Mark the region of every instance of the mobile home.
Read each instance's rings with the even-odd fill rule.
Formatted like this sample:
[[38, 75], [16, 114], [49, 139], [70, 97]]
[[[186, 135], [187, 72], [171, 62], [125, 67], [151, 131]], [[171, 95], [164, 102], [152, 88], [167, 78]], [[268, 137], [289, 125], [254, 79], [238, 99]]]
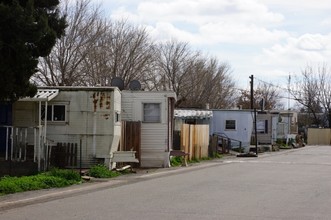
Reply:
[[169, 91], [147, 91], [125, 90], [121, 92], [122, 98], [122, 110], [121, 115], [123, 121], [141, 121], [141, 144], [140, 167], [169, 167], [169, 153], [172, 149], [173, 137], [173, 122], [174, 106], [176, 99], [176, 93]]
[[211, 121], [210, 128], [210, 135], [217, 134], [222, 135], [237, 142], [240, 141], [243, 148], [247, 151], [249, 150], [250, 143], [253, 126], [254, 117], [254, 113], [249, 110], [218, 110], [213, 110], [213, 117]]
[[[21, 99], [13, 104], [13, 127], [34, 128], [38, 128], [33, 130], [31, 129], [26, 131], [27, 141], [27, 145], [34, 146], [35, 152], [41, 151], [43, 144], [47, 142], [51, 146], [60, 143], [75, 143], [80, 145], [79, 153], [82, 159], [81, 164], [84, 167], [89, 167], [97, 163], [104, 163], [108, 165], [110, 161], [110, 156], [112, 152], [117, 150], [119, 144], [121, 128], [120, 116], [121, 110], [121, 98], [120, 91], [115, 87], [40, 87], [38, 92], [34, 97]], [[36, 136], [42, 140], [36, 142]]]

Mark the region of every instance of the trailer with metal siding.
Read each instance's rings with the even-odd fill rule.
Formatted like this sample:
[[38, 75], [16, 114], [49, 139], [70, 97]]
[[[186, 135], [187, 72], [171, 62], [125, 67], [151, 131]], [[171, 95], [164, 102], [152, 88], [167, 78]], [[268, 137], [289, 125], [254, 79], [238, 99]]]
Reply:
[[[121, 107], [121, 99], [120, 91], [115, 87], [43, 87], [38, 89], [45, 90], [58, 89], [58, 94], [49, 101], [45, 101], [37, 98], [23, 101], [19, 101], [16, 103], [13, 111], [14, 117], [13, 125], [28, 126], [38, 126], [38, 124], [45, 128], [45, 137], [56, 145], [58, 143], [76, 143], [81, 145], [82, 165], [84, 167], [89, 167], [94, 164], [102, 162], [108, 165], [111, 153], [116, 151], [119, 143], [121, 127], [120, 119]], [[20, 114], [23, 109], [27, 114]], [[45, 113], [48, 116], [45, 122]], [[33, 124], [30, 123], [34, 117]], [[32, 142], [33, 138], [28, 139]]]
[[174, 103], [176, 100], [176, 96], [174, 92], [168, 91], [160, 91], [156, 92], [148, 91], [137, 91], [132, 90], [128, 91], [122, 91], [122, 120], [127, 121], [141, 121], [141, 167], [164, 167], [169, 166], [169, 153], [172, 148], [173, 119]]

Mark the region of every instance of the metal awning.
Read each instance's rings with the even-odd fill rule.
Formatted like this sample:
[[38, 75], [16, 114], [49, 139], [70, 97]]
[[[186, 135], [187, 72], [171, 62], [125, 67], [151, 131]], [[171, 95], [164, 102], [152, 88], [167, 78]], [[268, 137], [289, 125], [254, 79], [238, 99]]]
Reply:
[[213, 117], [213, 112], [210, 110], [189, 110], [175, 109], [174, 112], [174, 117], [177, 118], [190, 119], [188, 118], [195, 119], [208, 119]]
[[36, 95], [32, 97], [27, 97], [19, 99], [19, 101], [49, 101], [56, 97], [58, 95], [59, 91], [59, 89], [38, 89]]

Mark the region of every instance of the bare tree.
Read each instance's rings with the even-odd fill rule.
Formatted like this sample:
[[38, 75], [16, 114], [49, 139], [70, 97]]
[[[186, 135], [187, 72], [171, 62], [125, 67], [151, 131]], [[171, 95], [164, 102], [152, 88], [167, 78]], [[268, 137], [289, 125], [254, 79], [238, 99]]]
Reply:
[[228, 108], [232, 107], [234, 103], [235, 91], [235, 84], [230, 75], [231, 71], [230, 66], [226, 63], [219, 63], [215, 57], [210, 59], [202, 57], [195, 60], [187, 79], [190, 83], [189, 82], [190, 87], [184, 87], [182, 93], [185, 98], [185, 102], [181, 106], [190, 107], [196, 107], [203, 108], [207, 106], [211, 108]]
[[38, 84], [47, 85], [85, 85], [87, 76], [86, 68], [83, 67], [84, 61], [89, 54], [96, 45], [97, 40], [102, 36], [103, 36], [106, 30], [105, 22], [102, 18], [100, 8], [92, 5], [90, 0], [86, 0], [76, 1], [74, 5], [70, 4], [70, 1], [67, 0], [62, 3], [62, 13], [66, 15], [68, 26], [66, 30], [66, 35], [59, 40], [57, 42], [49, 56], [45, 57], [40, 60], [39, 72], [33, 78]]
[[66, 32], [66, 36], [62, 37], [56, 44], [50, 55], [41, 60], [38, 73], [33, 78], [38, 84], [47, 85], [81, 85], [90, 86], [97, 85], [110, 86], [112, 78], [119, 77], [124, 81], [124, 88], [128, 88], [129, 83], [133, 80], [139, 80], [145, 89], [152, 90], [173, 90], [177, 95], [178, 99], [177, 106], [184, 107], [204, 107], [208, 104], [213, 108], [229, 107], [233, 103], [234, 83], [231, 78], [230, 68], [228, 64], [221, 63], [215, 58], [210, 59], [202, 56], [200, 52], [191, 50], [188, 44], [173, 40], [155, 45], [144, 28], [132, 25], [125, 21], [108, 21], [101, 16], [100, 7], [93, 7], [90, 0], [77, 1], [74, 5], [69, 4], [69, 0], [63, 3], [63, 13], [67, 15], [68, 26]]
[[175, 92], [178, 98], [177, 105], [180, 105], [181, 102], [185, 101], [185, 95], [184, 97], [182, 91], [188, 84], [188, 76], [192, 68], [195, 59], [199, 56], [199, 52], [193, 52], [189, 47], [188, 43], [179, 42], [172, 40], [165, 43], [159, 44], [158, 51], [156, 59], [156, 67], [155, 76], [153, 77], [154, 81], [149, 83], [151, 85], [157, 90], [171, 90]]
[[323, 106], [325, 111], [328, 113], [330, 108], [329, 102], [330, 97], [326, 97], [329, 92], [330, 94], [329, 82], [330, 75], [327, 71], [326, 66], [320, 67], [316, 70], [311, 66], [307, 66], [301, 73], [301, 77], [297, 76], [295, 78], [295, 83], [292, 84], [290, 91], [292, 96], [297, 102], [303, 106], [303, 112], [307, 113], [309, 117], [312, 115], [313, 119], [312, 123], [318, 126], [322, 126], [323, 123], [319, 115], [323, 112], [322, 107]]
[[317, 69], [317, 71], [319, 82], [318, 87], [319, 85], [319, 101], [321, 104], [327, 119], [328, 128], [329, 127], [331, 127], [331, 70], [325, 65], [321, 66], [320, 65]]
[[105, 35], [97, 41], [97, 47], [92, 48], [92, 49], [85, 60], [85, 72], [89, 73], [90, 84], [96, 84], [95, 80], [102, 85], [110, 85], [111, 79], [115, 77], [120, 77], [124, 82], [125, 89], [127, 88], [130, 82], [134, 80], [144, 81], [145, 75], [150, 71], [151, 67], [154, 63], [154, 45], [145, 29], [137, 26], [132, 25], [124, 21], [116, 21], [114, 22], [109, 22]]
[[[262, 101], [263, 99], [264, 109], [269, 110], [284, 108], [281, 102], [281, 97], [279, 89], [271, 84], [266, 83], [264, 82], [260, 82], [257, 87], [253, 92], [253, 96], [254, 100], [253, 103], [253, 107], [259, 109], [261, 108]], [[250, 109], [251, 107], [251, 92], [248, 90], [241, 90], [240, 93], [239, 98], [238, 96], [237, 106], [241, 106], [244, 109]]]
[[158, 46], [158, 55], [156, 61], [156, 71], [149, 84], [153, 89], [160, 90], [171, 90], [175, 91], [178, 98], [177, 107], [188, 107], [203, 108], [207, 106], [207, 104], [212, 108], [218, 108], [229, 107], [233, 104], [234, 90], [234, 83], [230, 74], [230, 66], [225, 63], [219, 63], [216, 58], [208, 58], [202, 55], [200, 51], [193, 51], [187, 43], [179, 42], [172, 40], [161, 44]]

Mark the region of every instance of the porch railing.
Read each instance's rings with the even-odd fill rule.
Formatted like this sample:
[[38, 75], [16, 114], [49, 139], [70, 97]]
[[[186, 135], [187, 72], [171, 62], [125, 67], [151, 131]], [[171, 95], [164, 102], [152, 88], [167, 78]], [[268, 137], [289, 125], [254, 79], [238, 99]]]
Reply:
[[[38, 163], [38, 171], [47, 170], [49, 165], [49, 156], [51, 153], [51, 146], [53, 145], [53, 141], [47, 139], [45, 135], [43, 126], [33, 127], [24, 127], [4, 126], [0, 126], [0, 129], [4, 129], [5, 137], [4, 159], [14, 161], [23, 162], [27, 160], [32, 160]], [[33, 155], [31, 154], [32, 150], [33, 146]]]

